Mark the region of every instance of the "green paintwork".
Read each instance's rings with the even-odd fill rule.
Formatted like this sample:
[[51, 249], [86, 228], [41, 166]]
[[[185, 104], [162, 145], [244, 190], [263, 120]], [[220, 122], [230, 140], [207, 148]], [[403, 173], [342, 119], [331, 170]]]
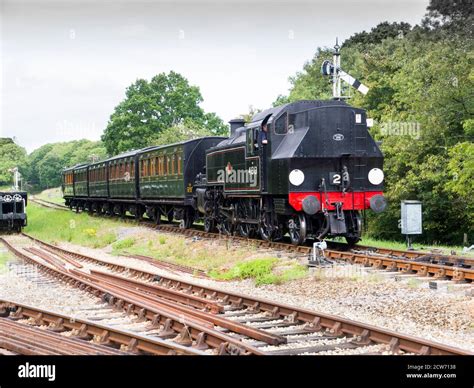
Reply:
[[[111, 179], [109, 175], [109, 189], [111, 198], [122, 198], [126, 199], [131, 198], [135, 199], [136, 195], [136, 190], [135, 179], [129, 175], [125, 174], [115, 179]], [[135, 160], [133, 155], [128, 157], [120, 158], [115, 159], [109, 163], [109, 167], [114, 166], [119, 163], [129, 163]]]
[[180, 163], [181, 168], [179, 172], [177, 171], [177, 165], [175, 165], [175, 174], [168, 174], [149, 176], [140, 176], [139, 185], [140, 194], [141, 198], [146, 199], [161, 197], [166, 198], [184, 198], [186, 194], [185, 190], [186, 190], [184, 181], [183, 168], [185, 162], [184, 155], [184, 149], [183, 145], [175, 145], [175, 146], [160, 148], [141, 154], [139, 158], [140, 166], [142, 160], [151, 159], [159, 157], [170, 157], [175, 156], [182, 159]]
[[107, 197], [107, 182], [105, 181], [97, 181], [95, 182], [89, 182], [89, 192], [91, 197]]
[[87, 170], [87, 166], [86, 167], [75, 170], [74, 171], [74, 187], [75, 191], [74, 195], [77, 196], [88, 196]]
[[247, 156], [246, 148], [242, 143], [238, 146], [207, 153], [207, 173], [208, 183], [213, 184], [224, 184], [224, 191], [228, 193], [245, 193], [254, 194], [260, 192], [260, 170], [259, 155]]

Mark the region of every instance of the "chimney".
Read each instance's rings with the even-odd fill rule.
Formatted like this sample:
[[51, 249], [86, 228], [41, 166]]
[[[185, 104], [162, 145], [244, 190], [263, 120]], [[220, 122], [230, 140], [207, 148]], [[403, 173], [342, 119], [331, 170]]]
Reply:
[[230, 121], [229, 120], [230, 128], [230, 136], [232, 137], [235, 133], [236, 129], [237, 129], [245, 125], [245, 120], [241, 118], [237, 118]]

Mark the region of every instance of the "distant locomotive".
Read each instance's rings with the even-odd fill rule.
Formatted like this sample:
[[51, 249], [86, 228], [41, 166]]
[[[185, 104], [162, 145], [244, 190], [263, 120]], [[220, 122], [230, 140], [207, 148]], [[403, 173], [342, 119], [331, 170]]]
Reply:
[[77, 210], [124, 216], [127, 211], [139, 219], [145, 214], [159, 224], [163, 215], [170, 221], [179, 219], [181, 227], [188, 228], [196, 221], [202, 220], [206, 231], [216, 230], [228, 234], [236, 233], [246, 237], [259, 236], [266, 240], [280, 240], [288, 233], [293, 244], [303, 244], [307, 238], [320, 239], [325, 237], [344, 236], [350, 244], [357, 242], [361, 236], [361, 211], [369, 208], [376, 212], [384, 211], [386, 204], [383, 194], [383, 155], [368, 131], [365, 111], [338, 100], [323, 101], [309, 100], [291, 103], [260, 112], [246, 126], [242, 119], [231, 120], [231, 137], [207, 137], [170, 145], [151, 147], [122, 154], [100, 162], [66, 169], [63, 173], [63, 190], [66, 204]]
[[2, 191], [0, 194], [0, 229], [4, 230], [20, 232], [27, 224], [26, 205], [27, 207], [27, 193], [22, 191]]

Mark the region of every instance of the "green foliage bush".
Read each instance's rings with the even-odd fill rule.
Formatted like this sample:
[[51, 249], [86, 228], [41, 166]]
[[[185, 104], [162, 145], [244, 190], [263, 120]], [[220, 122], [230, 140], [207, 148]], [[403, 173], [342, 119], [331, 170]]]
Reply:
[[135, 240], [133, 237], [129, 237], [118, 241], [113, 244], [112, 247], [116, 250], [126, 249], [131, 247], [135, 244]]

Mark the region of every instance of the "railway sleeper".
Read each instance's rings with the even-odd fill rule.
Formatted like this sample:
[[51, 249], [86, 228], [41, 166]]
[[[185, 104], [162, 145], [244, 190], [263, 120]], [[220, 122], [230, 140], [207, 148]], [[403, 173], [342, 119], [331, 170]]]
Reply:
[[286, 349], [281, 349], [266, 351], [269, 355], [296, 355], [306, 353], [317, 353], [325, 351], [330, 351], [342, 349], [354, 349], [359, 347], [351, 342], [344, 342], [332, 345], [328, 344], [329, 345], [317, 345], [298, 348]]

